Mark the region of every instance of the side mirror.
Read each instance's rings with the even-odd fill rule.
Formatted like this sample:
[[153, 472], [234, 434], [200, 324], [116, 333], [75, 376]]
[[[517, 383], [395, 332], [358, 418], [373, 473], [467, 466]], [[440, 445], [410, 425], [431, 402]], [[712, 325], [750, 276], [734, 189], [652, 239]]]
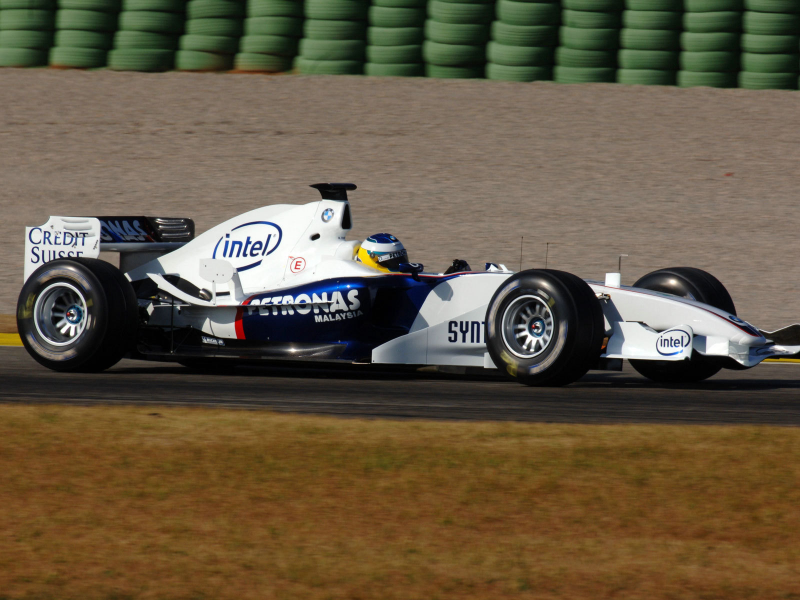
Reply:
[[414, 280], [419, 281], [418, 274], [424, 270], [424, 265], [420, 263], [402, 263], [398, 265], [397, 269], [399, 272], [411, 274]]

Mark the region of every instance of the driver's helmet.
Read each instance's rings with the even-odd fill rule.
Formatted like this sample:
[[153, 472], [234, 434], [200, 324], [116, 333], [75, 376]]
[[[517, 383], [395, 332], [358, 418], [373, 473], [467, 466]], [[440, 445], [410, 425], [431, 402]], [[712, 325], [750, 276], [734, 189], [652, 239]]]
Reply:
[[393, 235], [386, 233], [379, 233], [370, 236], [362, 243], [356, 257], [356, 261], [385, 272], [398, 272], [399, 265], [405, 263], [409, 263], [407, 253], [402, 243]]

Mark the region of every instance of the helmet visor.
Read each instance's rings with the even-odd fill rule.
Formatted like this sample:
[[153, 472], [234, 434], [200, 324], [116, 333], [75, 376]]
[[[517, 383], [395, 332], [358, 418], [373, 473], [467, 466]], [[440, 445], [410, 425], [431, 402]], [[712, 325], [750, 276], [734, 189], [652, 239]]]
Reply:
[[369, 255], [380, 267], [388, 269], [390, 271], [396, 271], [401, 263], [408, 263], [408, 257], [406, 249], [388, 252], [368, 252]]

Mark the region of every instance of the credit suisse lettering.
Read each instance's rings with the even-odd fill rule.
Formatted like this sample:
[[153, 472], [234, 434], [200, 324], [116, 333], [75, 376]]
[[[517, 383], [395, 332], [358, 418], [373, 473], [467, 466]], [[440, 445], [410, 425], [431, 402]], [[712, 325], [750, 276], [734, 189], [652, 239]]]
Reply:
[[85, 253], [87, 232], [75, 232], [61, 231], [53, 232], [44, 230], [38, 226], [29, 231], [29, 240], [32, 244], [31, 253], [31, 264], [44, 263], [58, 258], [73, 257], [80, 257]]

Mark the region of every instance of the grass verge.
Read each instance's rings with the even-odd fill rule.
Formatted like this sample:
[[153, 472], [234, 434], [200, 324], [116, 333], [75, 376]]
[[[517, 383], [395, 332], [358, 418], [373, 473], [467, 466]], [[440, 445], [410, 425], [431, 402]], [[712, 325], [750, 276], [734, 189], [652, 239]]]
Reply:
[[658, 426], [603, 426], [367, 421], [204, 410], [46, 407], [1, 406], [0, 411], [0, 598], [162, 599], [489, 598], [726, 598], [800, 598], [800, 430], [791, 428]]

